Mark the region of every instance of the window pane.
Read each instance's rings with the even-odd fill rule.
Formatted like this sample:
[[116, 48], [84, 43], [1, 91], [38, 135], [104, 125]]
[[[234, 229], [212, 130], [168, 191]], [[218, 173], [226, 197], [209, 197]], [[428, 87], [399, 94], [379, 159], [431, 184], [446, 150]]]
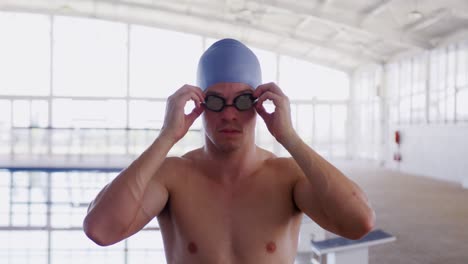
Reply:
[[312, 104], [299, 104], [298, 107], [297, 113], [298, 117], [296, 122], [295, 127], [296, 130], [301, 137], [307, 144], [311, 145], [313, 141], [313, 125], [314, 121], [313, 106]]
[[430, 103], [429, 114], [430, 120], [431, 122], [435, 122], [444, 121], [445, 119], [446, 108], [445, 107], [445, 92], [443, 91], [432, 91], [430, 97], [431, 102]]
[[417, 123], [422, 123], [425, 119], [425, 110], [413, 110], [412, 115], [412, 123], [416, 124]]
[[195, 84], [196, 71], [199, 57], [202, 51], [202, 39], [198, 36], [169, 31], [141, 26], [132, 26], [130, 33], [131, 38], [130, 53], [130, 95], [136, 97], [146, 97], [165, 98], [172, 94], [184, 84]]
[[457, 95], [457, 120], [461, 120], [468, 121], [468, 88], [466, 88], [464, 89], [459, 91]]
[[[274, 148], [275, 148], [276, 139], [272, 136], [267, 127], [263, 119], [258, 116], [257, 118], [256, 125], [256, 142], [260, 147], [264, 148], [269, 151], [276, 153]], [[272, 103], [268, 101], [267, 100], [264, 104], [266, 110], [270, 113], [274, 107]]]
[[[11, 101], [9, 100], [0, 100], [0, 131], [2, 132], [5, 130], [10, 128], [11, 126]], [[0, 133], [0, 140], [1, 142], [1, 138], [3, 134], [5, 133]]]
[[457, 72], [457, 79], [456, 84], [457, 82], [457, 87], [461, 87], [466, 86], [468, 85], [468, 43], [464, 43], [459, 46], [458, 56], [457, 61], [458, 61]]
[[387, 75], [388, 73], [387, 79], [387, 84], [388, 82], [386, 94], [391, 100], [394, 100], [398, 98], [399, 94], [399, 77], [398, 64], [392, 64], [388, 66]]
[[418, 110], [425, 109], [426, 101], [426, 97], [425, 93], [421, 94], [418, 94], [413, 96], [412, 100], [412, 106], [413, 110]]
[[166, 103], [164, 102], [160, 102], [144, 100], [130, 100], [130, 113], [129, 126], [132, 128], [152, 128], [159, 129], [162, 127], [164, 119]]
[[148, 260], [151, 260], [151, 263], [160, 264], [166, 263], [166, 261], [161, 233], [156, 231], [144, 231], [136, 234], [128, 239], [128, 251], [129, 263], [148, 263]]
[[189, 130], [185, 136], [175, 145], [173, 147], [170, 151], [168, 155], [171, 156], [180, 156], [194, 149], [199, 148], [203, 146], [203, 136], [200, 132], [200, 131], [193, 130]]
[[0, 252], [0, 263], [10, 263], [27, 264], [31, 263], [38, 264], [47, 264], [47, 232], [43, 231], [0, 231]]
[[410, 115], [411, 107], [410, 109], [411, 99], [410, 101], [411, 97], [409, 96], [405, 96], [407, 97], [401, 98], [400, 109], [400, 120], [403, 124], [404, 123], [410, 122]]
[[48, 105], [47, 101], [43, 100], [13, 100], [13, 127], [48, 127]]
[[329, 143], [330, 139], [330, 106], [328, 105], [317, 105], [315, 109], [316, 109], [315, 117], [316, 117], [315, 137], [314, 140], [315, 143]]
[[53, 102], [53, 110], [52, 125], [55, 127], [72, 127], [107, 128], [122, 128], [126, 127], [126, 104], [124, 100], [90, 100], [68, 99], [55, 99]]
[[91, 172], [62, 172], [58, 173], [52, 173], [51, 176], [52, 185], [51, 189], [52, 209], [51, 223], [53, 227], [62, 227], [66, 228], [73, 227], [82, 227], [82, 222], [86, 214], [89, 203], [92, 201], [102, 188], [114, 178], [117, 175], [113, 173]]
[[[346, 139], [346, 127], [347, 113], [347, 109], [346, 105], [334, 105], [332, 108], [332, 121], [333, 119], [332, 126], [332, 132], [333, 130], [332, 136], [332, 140], [335, 144], [335, 142], [344, 143]], [[367, 122], [364, 119], [363, 122]]]
[[457, 53], [454, 45], [450, 45], [448, 49], [447, 60], [448, 58], [447, 65], [447, 72], [446, 79], [447, 88], [450, 92], [454, 90], [456, 82], [456, 76], [457, 74], [455, 70], [456, 70], [456, 57]]
[[446, 100], [446, 120], [451, 121], [453, 121], [455, 117], [455, 100], [456, 100], [454, 91], [451, 91], [447, 93]]
[[45, 95], [49, 94], [50, 86], [50, 20], [48, 16], [32, 14], [24, 14], [5, 12], [0, 12], [0, 33], [1, 37], [0, 46], [0, 70], [1, 74], [0, 79], [0, 94], [13, 95]]
[[411, 61], [406, 60], [402, 64], [400, 70], [400, 78], [401, 76], [400, 83], [401, 87], [400, 88], [400, 96], [407, 96], [411, 94], [412, 90], [412, 83], [411, 74], [412, 66]]
[[129, 131], [129, 153], [135, 155], [139, 155], [152, 143], [159, 133], [159, 131], [151, 129], [147, 129], [143, 130], [133, 130]]
[[47, 173], [35, 172], [15, 172], [12, 177], [13, 181], [11, 192], [12, 218], [12, 224], [19, 226], [46, 226], [46, 219], [47, 189], [46, 185], [47, 177]]
[[399, 106], [397, 103], [389, 106], [389, 118], [391, 123], [398, 123], [399, 121]]
[[127, 28], [125, 24], [91, 19], [64, 17], [55, 17], [54, 22], [54, 84], [53, 91], [55, 95], [96, 96], [125, 96], [127, 84]]
[[[10, 194], [11, 190], [10, 185], [10, 181], [11, 177], [9, 172], [0, 170], [0, 226], [5, 226], [9, 225], [10, 205], [11, 200], [10, 199]], [[1, 256], [0, 259], [1, 261]]]
[[251, 47], [252, 51], [255, 53], [259, 60], [261, 68], [262, 74], [262, 82], [265, 83], [272, 82], [276, 82], [277, 84], [277, 73], [276, 75], [277, 67], [277, 62], [276, 55], [275, 53], [260, 49]]
[[47, 127], [49, 123], [49, 119], [48, 112], [49, 112], [48, 105], [49, 105], [47, 101], [43, 100], [32, 100], [31, 103], [31, 111], [30, 126], [33, 127], [43, 127], [41, 128]]
[[426, 88], [426, 80], [427, 76], [426, 72], [427, 70], [426, 63], [426, 54], [424, 54], [414, 59], [413, 64], [413, 94], [415, 93], [424, 92]]
[[30, 113], [31, 113], [29, 101], [25, 100], [14, 100], [13, 103], [13, 115], [14, 113], [13, 120], [13, 126], [16, 127], [28, 127], [30, 124]]
[[280, 76], [279, 85], [289, 98], [294, 99], [311, 99], [315, 96], [317, 99], [332, 100], [344, 100], [349, 98], [349, 79], [346, 73], [316, 65], [305, 61], [286, 56], [281, 56], [279, 68], [281, 72]]
[[125, 263], [124, 248], [124, 242], [120, 242], [116, 244], [106, 247], [101, 247], [95, 244], [88, 238], [86, 236], [83, 231], [54, 231], [51, 238], [52, 246], [52, 263], [56, 263], [79, 264], [83, 263], [90, 264], [116, 264]]

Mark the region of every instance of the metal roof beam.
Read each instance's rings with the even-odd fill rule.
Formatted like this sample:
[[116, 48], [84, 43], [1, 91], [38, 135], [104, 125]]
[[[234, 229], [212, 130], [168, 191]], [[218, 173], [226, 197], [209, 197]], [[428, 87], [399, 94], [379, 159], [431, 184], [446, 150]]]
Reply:
[[[329, 44], [315, 40], [294, 36], [287, 33], [287, 28], [277, 31], [264, 27], [252, 25], [240, 25], [223, 19], [221, 14], [217, 17], [213, 17], [201, 14], [187, 14], [186, 12], [162, 6], [124, 1], [116, 2], [113, 0], [101, 0], [97, 1], [87, 1], [89, 3], [82, 5], [85, 1], [60, 3], [55, 1], [53, 5], [45, 5], [44, 2], [36, 1], [37, 5], [32, 4], [32, 2], [16, 2], [0, 5], [1, 9], [13, 11], [22, 11], [61, 15], [66, 15], [99, 18], [121, 22], [142, 24], [152, 26], [173, 30], [213, 37], [224, 37], [225, 35], [209, 29], [201, 29], [194, 27], [190, 24], [181, 24], [180, 21], [185, 21], [187, 17], [200, 21], [200, 23], [207, 23], [211, 24], [215, 23], [234, 28], [244, 27], [276, 36], [283, 39], [287, 38], [304, 43], [305, 45], [310, 44], [324, 48], [334, 50]], [[174, 16], [174, 20], [157, 21], [157, 16], [144, 17], [131, 15], [131, 9], [141, 9], [152, 12], [163, 12]], [[344, 56], [349, 57], [358, 63], [355, 64], [374, 62], [378, 64], [378, 60], [364, 56], [354, 56], [355, 51], [340, 48], [335, 51]], [[338, 63], [324, 63], [324, 58], [320, 61], [317, 59], [318, 64], [322, 64], [342, 70], [349, 70], [350, 69]], [[124, 12], [125, 16], [119, 16], [114, 14], [124, 14], [121, 12], [113, 12], [108, 8], [114, 8], [121, 11], [122, 5], [130, 8], [129, 12]], [[294, 52], [286, 49], [281, 49], [284, 55], [297, 56]], [[62, 8], [64, 4], [68, 5], [66, 9]]]
[[370, 7], [364, 12], [363, 17], [360, 23], [358, 24], [362, 27], [363, 24], [369, 19], [383, 12], [393, 1], [394, 0], [383, 0], [375, 5]]
[[443, 9], [439, 9], [432, 13], [427, 17], [426, 18], [421, 20], [406, 27], [404, 30], [406, 33], [410, 33], [415, 31], [422, 30], [436, 23], [445, 17], [450, 13], [448, 9], [444, 8]]
[[391, 32], [380, 29], [378, 30], [365, 28], [360, 24], [358, 19], [354, 20], [347, 20], [339, 16], [324, 13], [319, 10], [302, 6], [295, 6], [292, 4], [285, 4], [277, 2], [265, 2], [261, 0], [247, 0], [258, 4], [269, 5], [277, 8], [282, 9], [301, 16], [308, 16], [314, 20], [336, 28], [343, 28], [348, 30], [354, 32], [383, 40], [391, 43], [410, 48], [427, 49], [432, 48], [432, 45], [428, 42], [407, 37], [404, 37], [403, 32]]

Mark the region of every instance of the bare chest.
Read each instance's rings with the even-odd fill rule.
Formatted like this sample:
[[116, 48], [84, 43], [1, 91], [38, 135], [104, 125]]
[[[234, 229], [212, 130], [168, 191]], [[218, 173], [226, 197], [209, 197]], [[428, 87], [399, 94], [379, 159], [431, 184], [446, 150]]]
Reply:
[[300, 222], [300, 215], [295, 208], [292, 198], [292, 182], [287, 179], [265, 173], [235, 185], [225, 185], [197, 175], [184, 181], [182, 185], [171, 193], [167, 214], [161, 222], [161, 228], [165, 228], [170, 232], [165, 232], [172, 244], [168, 246], [184, 253], [202, 255], [208, 252], [212, 257], [218, 253], [220, 257], [247, 258], [252, 257], [259, 258], [278, 255], [295, 250], [295, 243]]

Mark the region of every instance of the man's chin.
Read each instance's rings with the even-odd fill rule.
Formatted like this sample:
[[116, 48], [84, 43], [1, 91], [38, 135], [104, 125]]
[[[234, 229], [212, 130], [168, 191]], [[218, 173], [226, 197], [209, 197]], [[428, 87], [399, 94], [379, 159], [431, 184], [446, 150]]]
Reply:
[[233, 152], [239, 149], [240, 148], [240, 144], [239, 143], [229, 142], [224, 142], [222, 143], [216, 144], [216, 147], [222, 152], [226, 153]]

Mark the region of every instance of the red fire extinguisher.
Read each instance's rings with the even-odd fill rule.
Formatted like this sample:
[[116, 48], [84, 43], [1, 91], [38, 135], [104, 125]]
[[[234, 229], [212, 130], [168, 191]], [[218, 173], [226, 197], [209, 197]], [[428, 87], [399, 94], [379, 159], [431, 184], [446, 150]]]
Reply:
[[395, 131], [394, 136], [395, 143], [396, 143], [398, 147], [398, 151], [395, 153], [394, 154], [393, 159], [398, 162], [400, 162], [402, 158], [399, 149], [401, 141], [401, 138], [400, 131], [396, 130], [398, 131]]
[[400, 132], [398, 131], [399, 130], [395, 131], [395, 136], [394, 134], [395, 138], [395, 143], [398, 145], [400, 145], [400, 139], [401, 141]]

